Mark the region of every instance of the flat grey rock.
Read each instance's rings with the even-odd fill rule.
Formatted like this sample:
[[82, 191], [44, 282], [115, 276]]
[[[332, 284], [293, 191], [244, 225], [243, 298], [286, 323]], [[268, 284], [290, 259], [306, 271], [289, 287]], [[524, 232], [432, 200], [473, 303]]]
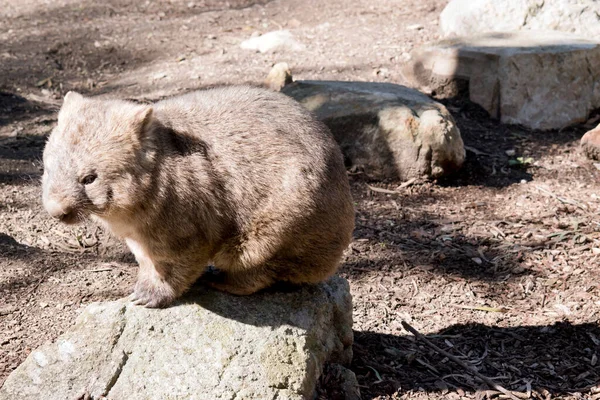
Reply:
[[600, 1], [594, 0], [451, 0], [440, 15], [440, 27], [444, 36], [468, 36], [488, 32], [497, 32], [523, 30], [554, 30], [578, 34], [586, 38], [600, 40], [600, 25], [598, 17], [600, 13]]
[[441, 104], [415, 90], [399, 85], [383, 83], [326, 81], [297, 81], [282, 88], [282, 92], [297, 100], [311, 111], [330, 128], [349, 165], [363, 169], [368, 176], [379, 179], [407, 179], [423, 177], [436, 178], [450, 173], [460, 168], [465, 159], [465, 151], [460, 132], [448, 110]]
[[348, 283], [344, 279], [335, 277], [325, 283], [285, 292], [266, 292], [246, 297], [238, 297], [202, 288], [196, 289], [176, 305], [166, 309], [148, 309], [132, 305], [126, 300], [92, 304], [85, 309], [71, 329], [56, 340], [37, 349], [10, 375], [0, 390], [0, 399], [5, 400], [103, 398], [116, 399], [311, 399], [325, 362], [348, 364], [352, 356], [352, 309]]
[[543, 130], [558, 129], [577, 123], [585, 121], [592, 110], [600, 107], [600, 54], [600, 44], [571, 34], [552, 31], [523, 31], [519, 32], [491, 33], [446, 40], [427, 45], [414, 51], [411, 62], [404, 68], [403, 73], [410, 85], [426, 92], [450, 96], [455, 93], [445, 93], [445, 89], [453, 80], [465, 80], [469, 82], [469, 95], [471, 100], [486, 109], [491, 116], [509, 124], [520, 124], [530, 128]]

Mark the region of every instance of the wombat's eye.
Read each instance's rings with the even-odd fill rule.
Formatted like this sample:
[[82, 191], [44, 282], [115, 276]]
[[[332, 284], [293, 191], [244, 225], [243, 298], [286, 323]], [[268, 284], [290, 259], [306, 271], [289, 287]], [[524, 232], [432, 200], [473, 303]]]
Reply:
[[97, 176], [96, 174], [87, 174], [81, 181], [81, 183], [85, 185], [88, 185], [92, 183], [96, 180]]

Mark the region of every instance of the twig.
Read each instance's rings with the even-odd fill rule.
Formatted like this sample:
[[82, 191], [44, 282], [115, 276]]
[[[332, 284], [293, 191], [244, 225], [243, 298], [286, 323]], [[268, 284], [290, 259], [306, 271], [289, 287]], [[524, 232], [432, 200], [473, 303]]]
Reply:
[[379, 188], [371, 185], [367, 185], [367, 186], [371, 191], [386, 194], [398, 194], [400, 193], [396, 191], [383, 188]]
[[477, 155], [491, 156], [491, 154], [487, 153], [470, 146], [464, 145], [465, 150], [473, 152], [476, 156]]
[[417, 182], [417, 178], [412, 178], [400, 184], [397, 188], [397, 190], [406, 188], [412, 185], [416, 182]]
[[272, 19], [268, 20], [275, 25], [281, 30], [284, 29], [282, 25], [274, 20]]
[[502, 306], [500, 307], [475, 306], [464, 305], [454, 304], [450, 304], [453, 306], [457, 308], [465, 309], [469, 310], [473, 310], [489, 312], [504, 313], [506, 313], [510, 310], [507, 308]]
[[84, 270], [84, 272], [103, 272], [112, 271], [113, 269], [114, 268], [106, 267], [105, 268], [101, 268], [93, 269]]
[[548, 190], [540, 186], [535, 186], [539, 191], [546, 194], [564, 204], [567, 204], [572, 205], [585, 211], [587, 211], [587, 206], [582, 205], [575, 201], [570, 199], [564, 198], [563, 198]]
[[478, 371], [461, 360], [450, 353], [440, 348], [431, 342], [424, 336], [407, 323], [405, 321], [401, 321], [402, 326], [411, 333], [418, 339], [437, 352], [451, 360], [476, 376], [492, 388], [504, 394], [513, 400], [520, 400], [514, 394], [487, 377], [478, 372]]

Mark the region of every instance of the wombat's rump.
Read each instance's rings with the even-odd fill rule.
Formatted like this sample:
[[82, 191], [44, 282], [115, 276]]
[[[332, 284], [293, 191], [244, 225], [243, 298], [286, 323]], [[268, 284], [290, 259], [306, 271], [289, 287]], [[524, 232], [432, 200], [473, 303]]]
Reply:
[[67, 223], [74, 223], [91, 216], [105, 223], [113, 233], [124, 239], [141, 267], [132, 298], [139, 304], [154, 307], [167, 305], [184, 292], [212, 263], [221, 272], [212, 285], [222, 290], [241, 295], [250, 294], [280, 281], [295, 283], [314, 283], [324, 280], [335, 272], [343, 251], [350, 242], [354, 223], [354, 213], [345, 169], [340, 151], [327, 128], [296, 102], [285, 95], [243, 85], [196, 92], [147, 105], [124, 101], [87, 98], [72, 92], [67, 94], [59, 114], [57, 126], [49, 137], [44, 153], [43, 202], [49, 214]]

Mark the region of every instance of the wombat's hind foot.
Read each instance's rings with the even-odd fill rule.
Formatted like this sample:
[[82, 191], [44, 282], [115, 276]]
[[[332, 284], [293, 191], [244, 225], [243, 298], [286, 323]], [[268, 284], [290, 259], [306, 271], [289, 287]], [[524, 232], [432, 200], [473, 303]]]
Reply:
[[236, 272], [217, 270], [212, 270], [203, 275], [203, 281], [209, 286], [221, 291], [227, 292], [235, 295], [242, 296], [250, 295], [268, 287], [272, 285], [275, 281], [266, 271], [236, 271]]
[[157, 279], [138, 279], [133, 292], [129, 298], [135, 305], [140, 305], [149, 308], [161, 308], [167, 306], [174, 301], [177, 296], [174, 290], [166, 281]]

